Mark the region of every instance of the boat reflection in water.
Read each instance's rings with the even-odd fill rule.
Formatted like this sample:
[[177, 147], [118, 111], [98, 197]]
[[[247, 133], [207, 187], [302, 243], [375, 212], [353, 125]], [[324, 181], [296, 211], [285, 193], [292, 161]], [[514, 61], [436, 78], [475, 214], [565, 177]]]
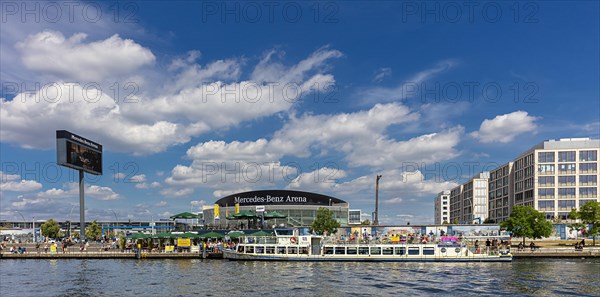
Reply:
[[410, 261], [423, 262], [427, 261], [436, 262], [512, 262], [512, 256], [510, 252], [510, 235], [490, 236], [474, 236], [456, 237], [442, 236], [436, 242], [424, 243], [415, 243], [383, 241], [370, 242], [357, 240], [349, 241], [340, 241], [330, 237], [306, 234], [302, 236], [297, 229], [274, 229], [275, 236], [256, 237], [248, 236], [240, 238], [240, 243], [233, 249], [224, 251], [224, 258], [232, 260], [298, 261], [391, 261], [406, 262]]

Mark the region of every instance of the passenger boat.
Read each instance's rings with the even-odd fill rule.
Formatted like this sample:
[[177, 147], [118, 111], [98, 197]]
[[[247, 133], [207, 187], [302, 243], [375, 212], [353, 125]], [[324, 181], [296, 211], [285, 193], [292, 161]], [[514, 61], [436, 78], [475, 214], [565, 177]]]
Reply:
[[[290, 229], [282, 230], [275, 229], [275, 236], [259, 237], [240, 237], [240, 241], [234, 249], [225, 250], [223, 255], [225, 259], [236, 260], [293, 261], [367, 261], [371, 262], [386, 261], [409, 262], [409, 261], [422, 262], [512, 262], [512, 256], [510, 252], [509, 236], [486, 236], [463, 238], [451, 241], [438, 240], [427, 243], [396, 243], [381, 241], [373, 241], [369, 242], [357, 240], [351, 241], [340, 241], [327, 237], [315, 235], [297, 235], [299, 231]], [[495, 246], [479, 246], [478, 241], [483, 243], [489, 239], [502, 243]]]

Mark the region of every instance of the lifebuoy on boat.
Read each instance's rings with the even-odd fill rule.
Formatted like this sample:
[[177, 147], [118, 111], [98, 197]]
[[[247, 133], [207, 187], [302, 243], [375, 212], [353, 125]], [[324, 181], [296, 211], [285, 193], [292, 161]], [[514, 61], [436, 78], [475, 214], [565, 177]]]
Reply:
[[297, 243], [297, 239], [294, 235], [294, 237], [291, 237], [290, 240], [291, 243]]

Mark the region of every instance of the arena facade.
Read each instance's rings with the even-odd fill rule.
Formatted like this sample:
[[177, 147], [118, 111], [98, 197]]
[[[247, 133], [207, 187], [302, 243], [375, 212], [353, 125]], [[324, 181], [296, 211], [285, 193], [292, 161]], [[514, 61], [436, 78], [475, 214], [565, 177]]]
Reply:
[[[316, 193], [286, 190], [261, 190], [233, 194], [222, 198], [218, 200], [212, 205], [203, 207], [204, 224], [208, 226], [221, 227], [248, 228], [248, 224], [255, 224], [263, 214], [263, 209], [266, 214], [274, 212], [285, 215], [287, 218], [277, 218], [265, 220], [264, 227], [291, 227], [310, 226], [314, 220], [318, 209], [322, 207], [330, 209], [334, 214], [334, 218], [339, 222], [341, 226], [348, 226], [348, 215], [349, 205], [346, 201], [333, 197]], [[239, 212], [250, 211], [255, 213], [260, 217], [255, 220], [245, 219], [233, 219], [233, 215], [236, 214], [236, 208]]]

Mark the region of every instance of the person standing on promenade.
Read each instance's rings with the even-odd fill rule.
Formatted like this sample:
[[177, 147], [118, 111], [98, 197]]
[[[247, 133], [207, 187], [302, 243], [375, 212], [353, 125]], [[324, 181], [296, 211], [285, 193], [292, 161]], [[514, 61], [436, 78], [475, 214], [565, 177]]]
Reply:
[[536, 247], [535, 243], [533, 241], [530, 243], [530, 247], [531, 251], [534, 251]]

